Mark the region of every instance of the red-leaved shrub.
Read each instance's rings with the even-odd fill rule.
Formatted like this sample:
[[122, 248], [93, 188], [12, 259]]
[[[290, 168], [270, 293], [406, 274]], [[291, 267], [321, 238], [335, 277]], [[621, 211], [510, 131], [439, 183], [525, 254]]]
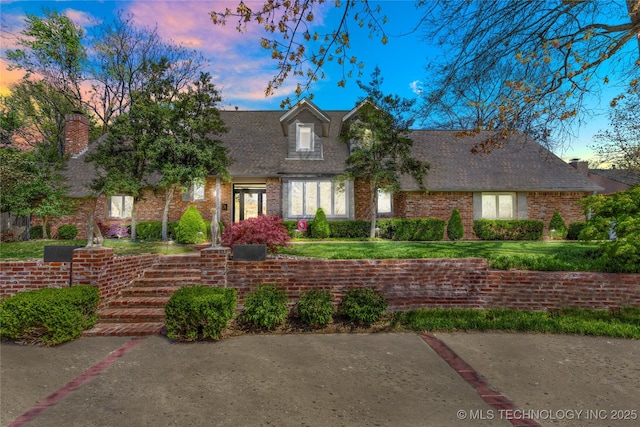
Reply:
[[276, 216], [270, 216], [262, 215], [257, 217], [244, 220], [227, 227], [221, 237], [223, 245], [228, 246], [232, 246], [235, 244], [266, 244], [267, 248], [270, 253], [277, 253], [279, 247], [285, 246], [291, 241], [286, 227], [282, 224], [282, 220]]

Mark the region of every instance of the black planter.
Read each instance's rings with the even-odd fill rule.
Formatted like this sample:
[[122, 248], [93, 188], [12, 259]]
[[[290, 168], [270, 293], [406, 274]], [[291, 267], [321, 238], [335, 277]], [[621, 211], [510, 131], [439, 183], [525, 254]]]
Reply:
[[232, 249], [233, 253], [233, 261], [264, 261], [266, 258], [266, 244], [235, 244]]

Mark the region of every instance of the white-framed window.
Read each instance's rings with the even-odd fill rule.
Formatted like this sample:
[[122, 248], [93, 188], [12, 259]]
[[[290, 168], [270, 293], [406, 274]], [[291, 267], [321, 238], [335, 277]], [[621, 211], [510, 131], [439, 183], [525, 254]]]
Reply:
[[288, 185], [288, 191], [289, 199], [288, 203], [289, 217], [313, 217], [320, 206], [328, 217], [347, 217], [347, 201], [346, 190], [330, 180], [291, 180]]
[[377, 214], [385, 214], [392, 213], [392, 192], [386, 191], [378, 190], [377, 201]]
[[116, 195], [108, 198], [109, 208], [109, 218], [130, 218], [132, 214], [134, 200], [132, 196], [122, 195]]
[[186, 202], [193, 201], [201, 201], [205, 200], [205, 181], [197, 181], [193, 183], [189, 188], [183, 188], [182, 195], [182, 200]]
[[517, 198], [515, 193], [482, 193], [482, 219], [515, 219], [517, 210], [516, 209]]
[[296, 151], [314, 151], [314, 131], [313, 124], [296, 123]]

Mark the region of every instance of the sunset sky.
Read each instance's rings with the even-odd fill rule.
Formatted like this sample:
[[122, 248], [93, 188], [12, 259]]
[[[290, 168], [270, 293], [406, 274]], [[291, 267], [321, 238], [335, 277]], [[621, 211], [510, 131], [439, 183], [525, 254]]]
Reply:
[[[255, 26], [246, 33], [238, 33], [232, 20], [226, 27], [213, 26], [209, 14], [212, 10], [220, 11], [237, 5], [238, 0], [189, 1], [185, 0], [73, 1], [13, 1], [0, 0], [2, 32], [0, 59], [0, 92], [5, 95], [7, 87], [23, 75], [17, 71], [7, 71], [3, 51], [16, 47], [14, 37], [22, 30], [25, 13], [42, 14], [43, 8], [48, 8], [64, 14], [91, 34], [92, 29], [104, 21], [111, 21], [119, 10], [132, 15], [137, 25], [157, 28], [162, 38], [197, 50], [211, 62], [208, 69], [223, 97], [222, 107], [226, 109], [277, 109], [284, 96], [292, 96], [296, 81], [290, 80], [273, 97], [265, 98], [264, 89], [275, 71], [275, 63], [268, 52], [259, 46], [260, 33]], [[352, 45], [354, 53], [366, 64], [361, 80], [367, 83], [375, 65], [380, 66], [384, 79], [383, 91], [409, 98], [415, 97], [421, 86], [421, 82], [427, 79], [425, 67], [429, 58], [439, 53], [428, 47], [422, 39], [420, 31], [401, 37], [392, 37], [404, 32], [417, 18], [413, 0], [395, 0], [378, 2], [389, 21], [385, 28], [389, 36], [389, 43], [383, 46], [378, 39], [369, 39], [365, 31], [352, 31]], [[313, 87], [314, 102], [320, 109], [331, 110], [336, 109], [347, 110], [353, 108], [358, 98], [363, 95], [356, 83], [356, 79], [348, 80], [346, 88], [339, 88], [336, 83], [342, 79], [342, 70], [336, 65], [330, 65], [325, 71], [327, 76]], [[575, 157], [586, 158], [591, 154], [586, 148], [596, 130], [606, 127], [606, 115], [594, 121], [589, 126], [578, 130], [579, 139], [567, 150], [555, 153], [566, 159]], [[333, 5], [333, 1], [327, 1], [320, 14], [316, 11], [314, 24], [320, 28], [335, 21], [339, 11]], [[606, 110], [608, 100], [594, 103], [594, 108], [602, 112]], [[349, 28], [357, 29], [356, 22], [351, 22]], [[256, 3], [255, 0], [245, 0], [246, 4]]]

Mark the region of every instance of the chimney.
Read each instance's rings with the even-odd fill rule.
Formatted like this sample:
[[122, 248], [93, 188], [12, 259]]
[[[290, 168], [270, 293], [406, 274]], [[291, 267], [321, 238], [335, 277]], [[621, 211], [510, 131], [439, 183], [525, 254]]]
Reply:
[[71, 114], [65, 115], [65, 131], [64, 152], [65, 156], [73, 157], [77, 157], [88, 149], [89, 143], [89, 120], [80, 111], [75, 111]]
[[586, 161], [580, 161], [580, 159], [576, 158], [570, 160], [569, 164], [573, 167], [579, 172], [584, 175], [587, 176], [589, 172], [588, 162]]

